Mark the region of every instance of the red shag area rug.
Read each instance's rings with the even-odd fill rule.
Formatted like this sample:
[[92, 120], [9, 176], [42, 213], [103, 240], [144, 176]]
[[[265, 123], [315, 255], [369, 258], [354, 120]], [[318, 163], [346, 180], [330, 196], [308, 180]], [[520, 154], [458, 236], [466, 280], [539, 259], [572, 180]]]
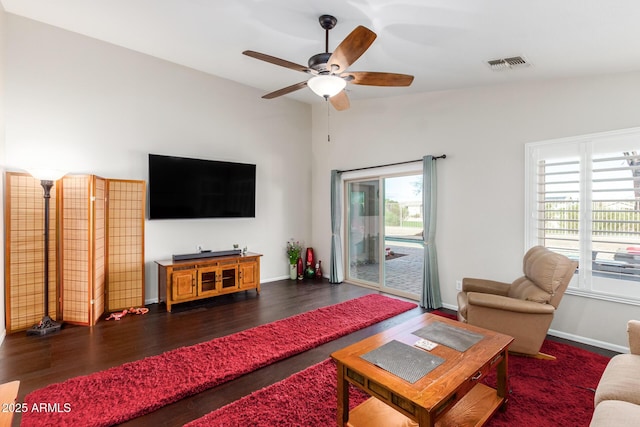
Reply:
[[[314, 427], [335, 426], [337, 422], [337, 370], [335, 362], [330, 358], [318, 364], [314, 365], [279, 382], [255, 392], [189, 423], [184, 427], [258, 427]], [[350, 409], [366, 400], [369, 396], [350, 385]]]
[[[556, 360], [542, 360], [521, 356], [509, 356], [509, 378], [510, 394], [506, 412], [497, 412], [487, 425], [491, 427], [511, 427], [515, 425], [546, 427], [566, 426], [588, 427], [594, 410], [594, 393], [603, 372], [610, 358], [562, 343], [545, 340], [540, 352], [556, 356]], [[495, 374], [485, 380], [485, 384], [496, 387]]]
[[[520, 356], [509, 356], [510, 393], [508, 406], [505, 412], [498, 411], [488, 422], [489, 427], [533, 426], [540, 427], [588, 427], [593, 411], [594, 390], [609, 358], [568, 345], [546, 340], [541, 351], [557, 356], [556, 361], [541, 360]], [[271, 385], [192, 422], [186, 427], [225, 426], [283, 426], [310, 427], [335, 426], [337, 415], [336, 381], [337, 375], [335, 363], [329, 359]], [[369, 397], [362, 392], [351, 387], [350, 398], [351, 409]], [[495, 388], [495, 375], [484, 382]]]
[[311, 311], [206, 342], [174, 350], [89, 375], [77, 377], [35, 391], [24, 397], [28, 408], [45, 406], [51, 410], [24, 412], [21, 426], [108, 426], [120, 423], [145, 414], [186, 397], [216, 386], [267, 365], [310, 349], [416, 307], [416, 304], [376, 294], [372, 294], [341, 303]]

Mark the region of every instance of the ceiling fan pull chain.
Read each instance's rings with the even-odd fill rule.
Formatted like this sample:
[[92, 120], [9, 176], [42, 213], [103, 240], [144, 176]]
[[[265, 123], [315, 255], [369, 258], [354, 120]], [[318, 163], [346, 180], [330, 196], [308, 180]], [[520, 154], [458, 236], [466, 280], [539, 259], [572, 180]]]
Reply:
[[330, 137], [330, 110], [329, 106], [328, 97], [325, 97], [325, 101], [327, 109], [327, 138], [328, 142], [331, 142]]

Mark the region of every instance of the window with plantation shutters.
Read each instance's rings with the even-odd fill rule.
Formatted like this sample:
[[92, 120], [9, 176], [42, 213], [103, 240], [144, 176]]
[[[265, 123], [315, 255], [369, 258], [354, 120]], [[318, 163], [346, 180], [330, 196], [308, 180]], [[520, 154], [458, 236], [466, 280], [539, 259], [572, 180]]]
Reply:
[[[637, 174], [640, 158], [637, 151], [630, 152], [595, 155], [592, 161], [592, 171], [591, 188], [592, 196], [591, 223], [593, 247], [594, 270], [602, 275], [628, 280], [640, 280], [640, 226], [638, 188], [636, 184], [640, 178]], [[638, 146], [640, 151], [640, 140]]]
[[580, 164], [578, 160], [540, 160], [536, 166], [538, 171], [536, 175], [537, 183], [536, 201], [537, 219], [537, 243], [575, 259], [579, 258], [580, 243], [579, 228], [580, 206]]
[[607, 299], [640, 301], [640, 128], [557, 140], [526, 144], [526, 226], [525, 238], [528, 246], [541, 245], [579, 261], [579, 269], [570, 285], [570, 291]]

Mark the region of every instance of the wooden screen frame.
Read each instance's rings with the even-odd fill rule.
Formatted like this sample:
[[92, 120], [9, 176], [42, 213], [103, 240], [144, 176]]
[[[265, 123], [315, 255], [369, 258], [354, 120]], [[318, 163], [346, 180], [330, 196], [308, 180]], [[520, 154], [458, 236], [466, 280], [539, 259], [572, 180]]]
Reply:
[[[44, 288], [44, 193], [39, 180], [26, 173], [5, 171], [5, 218], [5, 321], [7, 332], [14, 332], [28, 329], [39, 322], [44, 314], [44, 301], [42, 297]], [[58, 260], [59, 246], [58, 230], [59, 206], [58, 190], [60, 181], [56, 181], [50, 191], [49, 222], [49, 316], [56, 321], [61, 315]], [[20, 227], [26, 222], [32, 222], [34, 228], [22, 230], [30, 237], [23, 242], [19, 240], [13, 245], [15, 233], [20, 233]], [[28, 275], [37, 282], [30, 285], [12, 280], [12, 274], [15, 279], [22, 275]], [[22, 265], [23, 274], [16, 273], [14, 268]], [[15, 317], [14, 313], [19, 310], [25, 310], [25, 314]], [[42, 243], [36, 240], [36, 234], [42, 234]], [[13, 191], [22, 188], [26, 191]], [[15, 293], [16, 298], [11, 297]]]
[[[60, 244], [59, 258], [61, 277], [60, 295], [63, 310], [62, 320], [68, 323], [87, 326], [94, 325], [104, 312], [105, 288], [105, 241], [106, 180], [94, 175], [67, 175], [61, 179], [60, 196]], [[103, 186], [99, 195], [99, 182]]]
[[[146, 182], [138, 180], [107, 179], [106, 235], [106, 277], [107, 289], [105, 301], [106, 310], [113, 311], [143, 306], [145, 302], [145, 266], [144, 243], [146, 196]], [[133, 229], [139, 232], [139, 251], [135, 254], [139, 256], [140, 262], [137, 267], [138, 271], [119, 271], [118, 266], [122, 264], [128, 264], [132, 266], [138, 263], [129, 262], [119, 263], [122, 256], [116, 248], [134, 247], [137, 240], [131, 245], [132, 236], [126, 234]], [[140, 197], [136, 200], [118, 197], [131, 192], [133, 186], [139, 187], [134, 192]], [[135, 289], [126, 285], [120, 287], [121, 283], [133, 283], [139, 281], [140, 294], [131, 294]], [[128, 211], [132, 213], [131, 217], [124, 218], [125, 223], [119, 223], [120, 219], [119, 214]], [[126, 191], [121, 187], [128, 187]], [[125, 243], [121, 242], [124, 237]]]

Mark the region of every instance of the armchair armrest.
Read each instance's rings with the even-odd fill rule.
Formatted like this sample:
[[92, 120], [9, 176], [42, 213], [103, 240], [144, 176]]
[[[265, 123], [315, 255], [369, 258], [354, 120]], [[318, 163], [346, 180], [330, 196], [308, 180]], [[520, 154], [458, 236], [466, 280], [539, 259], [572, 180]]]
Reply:
[[[497, 295], [473, 292], [467, 293], [468, 303], [471, 306], [482, 306], [488, 308], [528, 314], [553, 314], [555, 310], [555, 307], [549, 304], [545, 304], [531, 301], [523, 300]], [[471, 307], [467, 308], [471, 311]]]
[[628, 337], [630, 352], [632, 354], [640, 355], [640, 320], [629, 320], [627, 325]]
[[507, 283], [490, 280], [474, 278], [463, 278], [462, 285], [462, 292], [476, 292], [490, 294], [500, 295], [504, 296], [508, 295], [509, 287], [510, 289], [511, 284]]

